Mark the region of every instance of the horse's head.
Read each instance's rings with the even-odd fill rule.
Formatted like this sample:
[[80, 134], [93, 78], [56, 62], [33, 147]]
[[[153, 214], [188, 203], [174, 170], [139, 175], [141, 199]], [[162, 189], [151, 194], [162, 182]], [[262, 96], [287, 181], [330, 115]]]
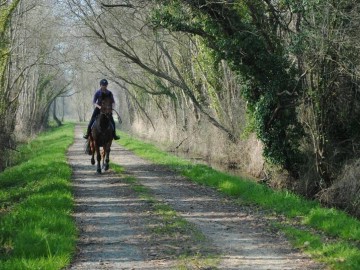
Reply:
[[103, 95], [102, 99], [101, 100], [101, 110], [100, 110], [102, 114], [104, 114], [108, 115], [112, 113], [112, 99], [110, 97]]

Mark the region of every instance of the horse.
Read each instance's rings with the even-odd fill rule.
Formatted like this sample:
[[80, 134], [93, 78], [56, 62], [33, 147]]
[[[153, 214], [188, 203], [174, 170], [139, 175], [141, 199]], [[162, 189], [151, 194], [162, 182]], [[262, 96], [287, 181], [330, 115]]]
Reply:
[[[89, 138], [90, 147], [92, 156], [91, 160], [91, 164], [94, 165], [95, 161], [94, 156], [96, 151], [97, 157], [97, 173], [101, 174], [103, 168], [106, 172], [109, 168], [109, 159], [113, 137], [113, 127], [110, 119], [112, 116], [112, 99], [106, 96], [102, 97], [100, 113], [97, 117], [95, 122], [93, 125]], [[100, 152], [100, 147], [103, 149]], [[102, 169], [101, 166], [101, 159], [102, 161]]]

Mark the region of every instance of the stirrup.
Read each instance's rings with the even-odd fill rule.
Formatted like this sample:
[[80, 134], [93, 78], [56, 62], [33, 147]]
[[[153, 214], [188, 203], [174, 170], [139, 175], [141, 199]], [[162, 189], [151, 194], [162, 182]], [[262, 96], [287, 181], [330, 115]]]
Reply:
[[115, 134], [113, 137], [114, 140], [119, 140], [120, 138], [121, 137]]
[[89, 138], [89, 134], [84, 134], [83, 137], [84, 139], [88, 139]]

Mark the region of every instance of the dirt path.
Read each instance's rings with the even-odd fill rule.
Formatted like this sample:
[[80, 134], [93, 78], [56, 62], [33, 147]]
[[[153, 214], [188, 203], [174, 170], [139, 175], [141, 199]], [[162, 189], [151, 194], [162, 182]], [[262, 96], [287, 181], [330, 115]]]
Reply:
[[[176, 239], [169, 238], [168, 244], [155, 238], [150, 228], [160, 221], [153, 214], [150, 204], [145, 200], [140, 198], [126, 181], [111, 171], [100, 175], [95, 174], [95, 167], [90, 165], [90, 157], [83, 154], [84, 141], [81, 137], [82, 128], [77, 125], [75, 143], [71, 147], [68, 154], [70, 163], [74, 171], [73, 176], [76, 200], [76, 210], [75, 215], [79, 230], [78, 252], [70, 269], [173, 269], [178, 265], [177, 254], [181, 254], [181, 249], [185, 249], [184, 236], [178, 235]], [[137, 178], [140, 184], [150, 189], [156, 200], [168, 205], [175, 210], [184, 219], [197, 228], [206, 239], [199, 240], [203, 245], [188, 242], [195, 254], [207, 252], [204, 246], [212, 246], [212, 252], [217, 255], [218, 261], [216, 265], [208, 268], [193, 266], [189, 269], [322, 269], [320, 265], [313, 262], [306, 256], [292, 249], [284, 237], [269, 230], [266, 219], [259, 214], [254, 214], [252, 208], [237, 206], [229, 199], [210, 188], [197, 185], [190, 182], [160, 166], [154, 165], [136, 156], [114, 143], [112, 148], [111, 161], [125, 167], [127, 172]], [[172, 249], [180, 252], [167, 252]]]

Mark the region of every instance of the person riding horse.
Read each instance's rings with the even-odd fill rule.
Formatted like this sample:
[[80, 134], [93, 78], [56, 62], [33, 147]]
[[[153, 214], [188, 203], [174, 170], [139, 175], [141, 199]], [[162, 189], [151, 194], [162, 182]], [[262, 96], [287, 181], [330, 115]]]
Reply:
[[[97, 173], [101, 175], [102, 170], [107, 171], [109, 168], [110, 157], [111, 147], [113, 139], [113, 128], [111, 122], [113, 101], [112, 97], [106, 95], [102, 92], [101, 101], [101, 106], [100, 113], [97, 117], [92, 128], [88, 141], [90, 148], [92, 157], [91, 158], [91, 164], [94, 165], [95, 163], [95, 154], [96, 152], [97, 168]], [[101, 159], [102, 161], [102, 168], [101, 165]]]
[[[87, 132], [86, 133], [83, 137], [84, 139], [88, 139], [89, 136], [93, 125], [98, 114], [99, 115], [100, 114], [101, 104], [102, 98], [104, 95], [110, 97], [112, 101], [113, 106], [115, 102], [113, 95], [111, 91], [107, 89], [108, 83], [107, 79], [102, 79], [100, 82], [100, 89], [96, 91], [94, 95], [93, 102], [95, 106], [91, 119], [87, 128]], [[117, 140], [121, 138], [120, 137], [116, 135], [115, 123], [111, 113], [111, 115], [110, 120], [113, 127], [113, 139]]]

